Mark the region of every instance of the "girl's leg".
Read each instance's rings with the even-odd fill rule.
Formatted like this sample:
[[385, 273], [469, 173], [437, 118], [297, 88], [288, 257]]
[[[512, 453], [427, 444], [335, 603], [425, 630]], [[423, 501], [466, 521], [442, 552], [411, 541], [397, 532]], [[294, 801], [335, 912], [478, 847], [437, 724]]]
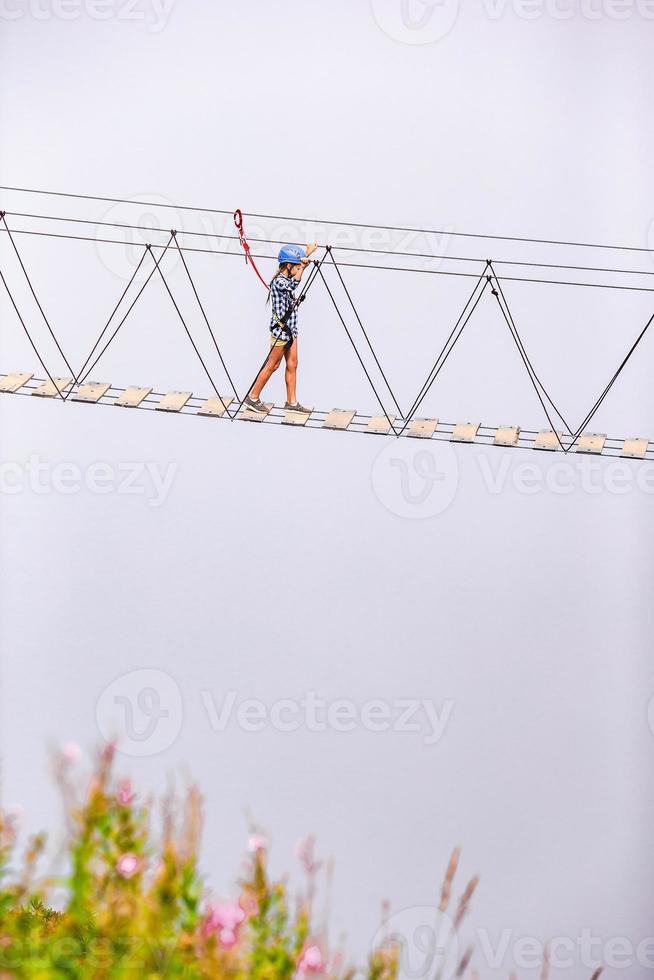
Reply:
[[285, 378], [287, 393], [287, 401], [292, 404], [296, 404], [297, 400], [296, 390], [297, 384], [298, 344], [298, 339], [295, 337], [292, 344], [284, 350], [284, 354], [286, 362]]
[[272, 347], [267, 361], [257, 378], [249, 393], [250, 397], [254, 399], [258, 399], [264, 387], [272, 375], [280, 365], [285, 348], [281, 346]]

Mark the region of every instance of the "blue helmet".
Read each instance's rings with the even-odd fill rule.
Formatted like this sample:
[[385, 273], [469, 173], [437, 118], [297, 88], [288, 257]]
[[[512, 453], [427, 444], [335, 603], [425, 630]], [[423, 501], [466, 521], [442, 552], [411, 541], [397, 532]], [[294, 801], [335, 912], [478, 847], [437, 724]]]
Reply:
[[306, 253], [304, 249], [298, 246], [292, 245], [283, 245], [279, 252], [278, 258], [279, 264], [288, 263], [299, 264], [302, 259], [306, 257]]

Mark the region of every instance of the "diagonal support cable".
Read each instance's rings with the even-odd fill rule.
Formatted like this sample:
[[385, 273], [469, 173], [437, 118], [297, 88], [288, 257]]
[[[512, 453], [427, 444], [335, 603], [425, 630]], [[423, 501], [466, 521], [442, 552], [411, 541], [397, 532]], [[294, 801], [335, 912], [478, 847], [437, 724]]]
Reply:
[[[406, 423], [409, 422], [417, 410], [434, 379], [434, 373], [440, 370], [439, 364], [445, 353], [460, 324], [465, 316], [469, 306], [473, 301], [478, 290], [483, 281], [489, 263], [487, 261], [484, 270], [477, 281], [474, 288], [452, 330], [431, 369], [426, 379], [414, 400], [405, 419]], [[405, 423], [402, 432], [407, 427]]]
[[[528, 367], [526, 360], [525, 365], [530, 380], [544, 411], [550, 426], [555, 435], [561, 449], [565, 452], [566, 449], [563, 443], [549, 412], [537, 383]], [[513, 332], [511, 322], [500, 300], [500, 294], [493, 286], [492, 293], [496, 300], [513, 338], [517, 345], [520, 352], [520, 346]], [[487, 280], [491, 283], [490, 275]]]
[[[560, 436], [544, 401], [537, 384], [532, 377], [528, 367], [527, 373], [544, 411], [551, 428], [561, 449], [565, 452], [565, 447], [561, 441], [561, 436]], [[511, 329], [511, 324], [500, 301], [500, 295], [497, 290], [493, 287], [493, 295], [495, 298], [510, 331]], [[510, 332], [514, 340], [513, 331]], [[491, 281], [489, 276], [488, 282]]]
[[4, 225], [10, 241], [18, 260], [30, 290], [48, 330], [71, 375], [77, 380], [76, 376], [57, 338], [41, 304], [37, 296], [11, 231], [7, 223], [4, 211], [0, 211], [0, 217]]
[[[320, 267], [319, 274], [326, 288], [334, 307], [364, 372], [366, 377], [389, 424], [394, 434], [398, 435], [392, 420], [384, 405], [371, 377], [360, 354], [356, 344], [341, 313], [337, 303]], [[328, 253], [330, 248], [328, 245], [327, 249]]]
[[333, 256], [331, 245], [327, 250], [331, 261], [338, 275], [340, 281], [366, 341], [380, 373], [389, 392], [400, 417], [404, 416], [401, 408], [374, 349], [368, 335], [366, 330], [341, 273], [340, 269]]
[[139, 272], [145, 258], [148, 254], [148, 249], [145, 245], [140, 259], [127, 285], [124, 289], [118, 301], [115, 305], [109, 317], [101, 331], [96, 341], [79, 371], [77, 376], [81, 378], [83, 373], [109, 327], [122, 302]]
[[[90, 374], [115, 338], [150, 281], [154, 275], [169, 247], [172, 240], [172, 235], [164, 247], [160, 256], [156, 260], [152, 254], [155, 265], [146, 279], [123, 317], [100, 352], [89, 367], [85, 370], [84, 374], [78, 377], [78, 383], [82, 383]], [[146, 252], [152, 253], [152, 247], [149, 243], [146, 247]]]
[[588, 425], [599, 409], [634, 352], [647, 332], [649, 328], [654, 321], [654, 313], [649, 319], [634, 342], [619, 366], [585, 418], [573, 435], [573, 440], [569, 448], [570, 449], [575, 445], [584, 428]]
[[0, 277], [7, 293], [25, 333], [41, 365], [46, 373], [48, 378], [53, 385], [55, 390], [60, 398], [65, 401], [65, 399], [59, 387], [50, 373], [24, 321], [19, 309], [6, 281], [1, 269], [0, 270]]
[[554, 411], [563, 424], [569, 435], [572, 435], [572, 429], [556, 405], [538, 376], [524, 346], [498, 277], [491, 260], [490, 266], [498, 292], [494, 292], [515, 343], [534, 387], [538, 387], [547, 400]]
[[[649, 319], [612, 377], [582, 422], [574, 432], [572, 430], [554, 403], [535, 373], [520, 339], [501, 287], [502, 286], [493, 268], [493, 275], [506, 309], [505, 317], [510, 330], [513, 323], [512, 333], [520, 351], [528, 371], [533, 375], [532, 384], [536, 387], [536, 381], [552, 407], [565, 426], [572, 440], [568, 446], [564, 446], [557, 433], [557, 439], [564, 452], [568, 453], [576, 444], [578, 438], [597, 412], [629, 360], [648, 330], [654, 320], [654, 314]], [[552, 429], [556, 432], [549, 415], [546, 411]], [[507, 320], [507, 313], [511, 320]]]
[[[401, 436], [420, 406], [441, 371], [477, 307], [489, 283], [489, 279], [484, 273], [479, 279], [475, 287], [438, 357], [419, 393], [415, 400], [400, 432]], [[485, 280], [481, 290], [475, 298], [483, 279]], [[474, 299], [474, 303], [468, 313], [468, 308]]]
[[[202, 356], [196, 344], [180, 309], [161, 269], [158, 262], [156, 268], [160, 276], [168, 294], [182, 324], [191, 344], [216, 395], [220, 401], [224, 411], [228, 415], [233, 422], [234, 416], [228, 411], [228, 407], [224, 401]], [[171, 232], [171, 241], [174, 237], [174, 232]]]
[[194, 281], [192, 277], [182, 250], [179, 245], [177, 237], [177, 232], [174, 232], [174, 242], [181, 259], [190, 283], [208, 329], [215, 348], [236, 399], [239, 400], [239, 396], [220, 349], [217, 340], [197, 291]]

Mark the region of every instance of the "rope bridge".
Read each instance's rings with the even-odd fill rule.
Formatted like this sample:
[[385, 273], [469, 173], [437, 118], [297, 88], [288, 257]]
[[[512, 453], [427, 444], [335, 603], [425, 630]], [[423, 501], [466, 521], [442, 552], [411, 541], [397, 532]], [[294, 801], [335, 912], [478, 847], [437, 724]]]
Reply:
[[[615, 439], [587, 429], [651, 326], [654, 314], [646, 321], [583, 419], [571, 425], [557, 406], [534, 368], [502, 287], [507, 281], [534, 282], [590, 288], [654, 292], [654, 287], [632, 282], [615, 282], [614, 276], [654, 277], [649, 270], [455, 256], [439, 256], [456, 268], [436, 269], [377, 264], [369, 257], [438, 258], [424, 253], [321, 244], [319, 259], [315, 260], [295, 304], [304, 301], [315, 282], [321, 281], [379, 408], [377, 415], [363, 415], [352, 409], [313, 410], [302, 413], [282, 410], [267, 404], [264, 412], [253, 412], [243, 404], [249, 388], [240, 396], [194, 281], [187, 256], [195, 252], [236, 256], [243, 254], [262, 284], [268, 288], [254, 260], [277, 258], [273, 255], [252, 251], [250, 243], [274, 245], [274, 239], [247, 239], [244, 227], [244, 213], [163, 205], [158, 206], [234, 216], [236, 235], [170, 229], [165, 242], [147, 242], [131, 276], [80, 368], [75, 372], [38, 297], [18, 244], [23, 234], [122, 245], [134, 245], [115, 236], [107, 238], [14, 226], [14, 219], [82, 225], [163, 235], [161, 228], [15, 211], [0, 211], [0, 232], [7, 237], [45, 326], [68, 373], [56, 376], [44, 359], [1, 266], [0, 279], [45, 377], [23, 372], [0, 374], [0, 392], [45, 398], [223, 419], [330, 429], [379, 435], [450, 441], [568, 453], [573, 452], [646, 459], [654, 457], [654, 450], [646, 438]], [[349, 267], [474, 279], [471, 293], [408, 410], [402, 409], [359, 313], [342, 271]], [[515, 425], [490, 427], [476, 422], [448, 423], [416, 415], [482, 300], [496, 302], [547, 422], [547, 428], [527, 430]], [[123, 387], [88, 380], [115, 339], [149, 284], [154, 277], [160, 280], [214, 395], [198, 397], [191, 391], [159, 393], [147, 387]], [[168, 252], [178, 255], [217, 358], [211, 366], [202, 354], [161, 266]], [[647, 249], [626, 246], [527, 239], [448, 232], [459, 237], [653, 254]], [[4, 191], [128, 204], [144, 203], [19, 188], [0, 187]], [[332, 269], [358, 328], [351, 329], [323, 269]], [[197, 238], [233, 241], [244, 251], [185, 244]], [[377, 226], [356, 227], [441, 234], [430, 230]], [[361, 261], [336, 260], [338, 251], [361, 254]], [[246, 213], [246, 217], [302, 221], [307, 219]], [[575, 280], [548, 278], [559, 273], [575, 273]], [[603, 277], [590, 282], [576, 275], [583, 272]], [[222, 392], [213, 377], [218, 369], [225, 383]], [[141, 269], [149, 271], [137, 290], [136, 281]], [[365, 348], [373, 363], [367, 364], [360, 350]], [[350, 223], [332, 221], [327, 224], [354, 226]]]

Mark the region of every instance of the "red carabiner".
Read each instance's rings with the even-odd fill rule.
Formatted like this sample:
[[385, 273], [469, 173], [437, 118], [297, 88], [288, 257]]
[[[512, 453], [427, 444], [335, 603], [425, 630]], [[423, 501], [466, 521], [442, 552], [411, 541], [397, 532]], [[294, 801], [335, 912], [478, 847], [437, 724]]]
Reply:
[[239, 234], [239, 239], [244, 251], [246, 264], [249, 262], [252, 266], [259, 279], [268, 291], [270, 286], [264, 279], [257, 267], [251, 255], [250, 247], [245, 236], [243, 217], [242, 210], [237, 208], [234, 213], [233, 217], [236, 228]]

